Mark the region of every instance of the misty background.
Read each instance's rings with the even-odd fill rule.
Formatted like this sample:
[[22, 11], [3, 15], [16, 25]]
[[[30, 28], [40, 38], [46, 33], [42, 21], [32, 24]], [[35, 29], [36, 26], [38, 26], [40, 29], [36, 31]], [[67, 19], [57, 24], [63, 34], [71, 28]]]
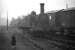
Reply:
[[7, 17], [8, 14], [9, 24], [12, 19], [13, 18], [17, 19], [18, 17], [22, 17], [22, 16], [30, 14], [33, 10], [36, 11], [37, 14], [41, 13], [40, 12], [40, 8], [39, 4], [41, 3], [45, 3], [45, 12], [52, 11], [52, 10], [56, 10], [65, 9], [66, 7], [66, 2], [68, 5], [68, 9], [70, 7], [74, 7], [75, 5], [75, 0], [36, 0], [38, 1], [34, 0], [0, 0], [0, 25], [6, 25], [7, 21], [6, 23]]

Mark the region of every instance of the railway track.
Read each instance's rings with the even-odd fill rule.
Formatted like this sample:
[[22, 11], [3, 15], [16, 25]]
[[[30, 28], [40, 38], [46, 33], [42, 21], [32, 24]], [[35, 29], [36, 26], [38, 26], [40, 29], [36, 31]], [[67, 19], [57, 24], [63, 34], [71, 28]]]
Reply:
[[61, 43], [61, 45], [54, 43], [50, 43], [57, 47], [62, 49], [67, 50], [67, 49], [70, 50], [75, 50], [75, 36], [73, 35], [63, 36], [57, 35], [59, 36], [54, 35], [50, 35], [52, 34], [48, 35], [50, 34], [46, 35], [38, 34], [40, 35], [35, 35], [34, 38], [38, 38], [45, 39], [52, 41], [54, 41], [58, 43]]
[[[75, 44], [75, 40], [74, 39], [75, 39], [74, 35], [70, 35], [70, 36], [68, 36], [67, 38], [65, 38], [66, 36], [60, 36], [60, 35], [57, 36], [57, 35], [55, 35], [55, 33], [52, 33], [52, 34], [51, 33], [48, 33], [48, 32], [46, 33], [46, 32], [40, 32], [40, 31], [38, 32], [38, 31], [35, 31], [35, 32], [30, 32], [32, 36], [32, 37], [40, 39], [41, 38], [41, 39], [45, 39], [48, 40], [48, 43], [55, 46], [56, 47], [63, 49], [63, 50], [75, 50], [75, 45], [74, 44]], [[34, 40], [28, 39], [28, 38], [23, 36], [23, 39], [27, 39], [28, 41], [30, 41], [31, 44], [34, 46], [34, 48], [39, 48], [40, 50], [44, 50], [44, 48], [39, 45], [37, 43], [34, 42]], [[50, 41], [54, 41], [54, 42], [50, 42]], [[54, 34], [53, 36], [52, 34]], [[74, 37], [73, 39], [72, 37]], [[60, 44], [57, 43], [60, 43]], [[47, 33], [48, 33], [48, 34]], [[61, 44], [61, 45], [60, 45]]]
[[[46, 47], [40, 44], [40, 42], [37, 42], [36, 40], [30, 39], [31, 38], [25, 37], [25, 36], [22, 36], [23, 41], [25, 43], [25, 40], [27, 40], [29, 42], [29, 44], [27, 44], [27, 45], [30, 45], [31, 44], [32, 47], [35, 49], [38, 48], [38, 50], [46, 50], [46, 49], [49, 50], [49, 49], [46, 48], [47, 46]], [[55, 43], [52, 42], [51, 44], [50, 41], [46, 42], [49, 43], [50, 45], [54, 45], [54, 47], [53, 48], [56, 48], [57, 46]], [[48, 47], [50, 48], [49, 46]], [[26, 44], [25, 45], [26, 45]], [[60, 46], [59, 47], [60, 47]]]
[[28, 38], [23, 35], [22, 36], [20, 35], [18, 36], [21, 36], [22, 41], [23, 42], [25, 46], [31, 46], [33, 49], [44, 50], [43, 48], [38, 45], [34, 42], [32, 42], [34, 41]]

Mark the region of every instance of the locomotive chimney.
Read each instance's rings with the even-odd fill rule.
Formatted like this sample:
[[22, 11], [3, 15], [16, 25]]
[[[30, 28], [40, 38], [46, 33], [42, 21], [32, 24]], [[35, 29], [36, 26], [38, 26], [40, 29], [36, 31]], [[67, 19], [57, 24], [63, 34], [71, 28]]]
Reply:
[[44, 3], [40, 3], [40, 14], [44, 14]]

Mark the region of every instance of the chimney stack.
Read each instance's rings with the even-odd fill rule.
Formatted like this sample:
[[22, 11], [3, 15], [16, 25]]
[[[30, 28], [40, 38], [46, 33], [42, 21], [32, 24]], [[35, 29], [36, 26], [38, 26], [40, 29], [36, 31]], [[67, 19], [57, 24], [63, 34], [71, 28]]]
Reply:
[[44, 14], [44, 3], [40, 3], [40, 14]]

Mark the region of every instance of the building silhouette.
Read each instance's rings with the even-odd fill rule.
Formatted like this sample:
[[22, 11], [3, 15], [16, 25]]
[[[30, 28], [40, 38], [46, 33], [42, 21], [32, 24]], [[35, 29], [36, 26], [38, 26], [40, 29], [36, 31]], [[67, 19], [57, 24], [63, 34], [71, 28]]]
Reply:
[[56, 26], [69, 27], [75, 27], [75, 21], [74, 23], [75, 19], [75, 8], [69, 8], [67, 9], [66, 9], [56, 12], [56, 16], [55, 14], [56, 20], [55, 19]]

